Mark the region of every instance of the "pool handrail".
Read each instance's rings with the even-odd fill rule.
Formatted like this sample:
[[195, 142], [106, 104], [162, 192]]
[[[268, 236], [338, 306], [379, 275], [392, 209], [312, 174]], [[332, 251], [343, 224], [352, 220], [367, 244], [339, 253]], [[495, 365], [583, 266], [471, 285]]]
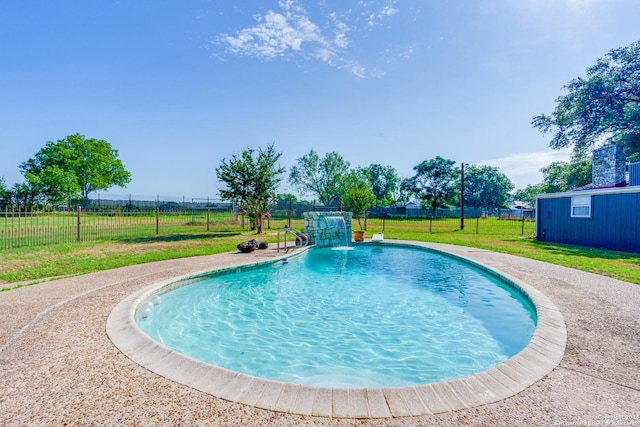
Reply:
[[295, 246], [294, 248], [298, 248], [303, 247], [308, 245], [309, 239], [305, 234], [293, 227], [286, 227], [278, 229], [277, 240], [277, 252], [281, 251], [280, 250], [280, 236], [283, 232], [283, 236], [285, 252], [286, 253], [290, 250], [287, 246], [287, 240], [286, 238], [287, 234], [294, 236]]

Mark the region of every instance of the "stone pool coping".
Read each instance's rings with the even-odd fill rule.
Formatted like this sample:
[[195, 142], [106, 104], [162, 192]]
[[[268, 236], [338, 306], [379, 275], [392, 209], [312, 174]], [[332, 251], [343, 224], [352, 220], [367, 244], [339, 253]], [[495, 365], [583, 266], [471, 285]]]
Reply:
[[170, 380], [138, 365], [114, 346], [106, 332], [106, 319], [118, 303], [132, 294], [164, 280], [217, 268], [248, 264], [275, 258], [278, 254], [272, 249], [246, 254], [231, 252], [217, 255], [168, 260], [59, 279], [0, 293], [0, 426], [59, 425], [176, 425], [237, 426], [344, 426], [379, 427], [438, 426], [588, 425], [615, 425], [637, 425], [640, 418], [640, 338], [640, 286], [607, 277], [521, 257], [476, 248], [430, 243], [425, 245], [474, 260], [525, 282], [543, 294], [561, 311], [567, 329], [567, 343], [561, 363], [547, 375], [521, 392], [500, 401], [471, 408], [414, 417], [355, 419], [307, 416], [273, 411], [227, 401]]
[[[562, 360], [566, 343], [566, 327], [560, 311], [547, 297], [523, 281], [464, 256], [434, 249], [425, 244], [387, 241], [371, 245], [415, 247], [439, 252], [462, 260], [501, 277], [528, 296], [535, 307], [537, 314], [537, 327], [529, 344], [520, 352], [503, 363], [474, 375], [453, 380], [413, 386], [381, 388], [333, 388], [283, 383], [242, 374], [196, 360], [167, 348], [149, 337], [138, 328], [135, 321], [136, 307], [156, 292], [165, 292], [176, 281], [195, 278], [197, 274], [173, 278], [154, 284], [127, 297], [114, 308], [107, 321], [106, 330], [113, 343], [128, 357], [140, 365], [161, 376], [225, 400], [272, 411], [309, 416], [340, 418], [390, 418], [429, 415], [472, 408], [506, 399], [522, 391], [550, 373]], [[275, 258], [258, 264], [270, 264], [291, 255], [282, 253]], [[235, 269], [227, 267], [218, 270]]]

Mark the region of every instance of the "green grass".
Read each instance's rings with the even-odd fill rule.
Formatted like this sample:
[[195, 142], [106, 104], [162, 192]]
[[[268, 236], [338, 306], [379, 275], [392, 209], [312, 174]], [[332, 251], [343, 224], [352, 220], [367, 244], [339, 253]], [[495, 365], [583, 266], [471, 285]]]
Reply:
[[163, 260], [220, 253], [234, 251], [238, 242], [252, 238], [249, 234], [243, 235], [240, 231], [223, 233], [202, 233], [127, 239], [119, 241], [63, 244], [30, 248], [20, 248], [3, 252], [0, 261], [0, 285], [4, 290], [17, 286], [29, 285], [53, 278], [59, 278], [116, 268], [131, 265]]
[[[450, 244], [472, 247], [510, 254], [577, 269], [633, 283], [640, 284], [640, 258], [636, 254], [570, 245], [556, 244], [536, 241], [533, 237], [534, 228], [528, 234], [527, 227], [532, 227], [525, 222], [525, 234], [521, 234], [522, 224], [518, 221], [514, 221], [510, 224], [487, 223], [479, 225], [479, 233], [476, 234], [475, 219], [467, 222], [464, 230], [459, 229], [439, 232], [423, 232], [425, 224], [414, 224], [413, 229], [406, 224], [391, 225], [385, 224], [384, 234], [386, 239], [401, 239]], [[382, 230], [382, 224], [370, 223], [368, 224], [369, 236], [373, 233]]]
[[231, 212], [209, 212], [200, 210], [192, 213], [174, 212], [163, 212], [159, 214], [144, 212], [127, 213], [103, 212], [85, 212], [79, 217], [75, 212], [35, 212], [16, 216], [0, 217], [0, 249], [71, 243], [82, 241], [107, 241], [133, 237], [152, 236], [157, 234], [168, 235], [179, 233], [186, 229], [201, 231], [207, 231], [234, 220]]
[[[0, 250], [0, 288], [6, 290], [21, 286], [31, 285], [47, 280], [154, 261], [235, 251], [238, 243], [253, 238], [275, 242], [277, 229], [286, 225], [286, 220], [271, 220], [271, 229], [259, 237], [233, 223], [218, 224], [207, 232], [200, 226], [175, 225], [171, 234], [144, 236], [127, 236], [107, 241], [75, 242], [44, 246]], [[392, 220], [368, 220], [366, 237], [383, 230], [386, 239], [398, 239], [453, 244], [473, 247], [511, 254], [586, 271], [633, 283], [640, 284], [640, 258], [634, 254], [574, 246], [538, 242], [532, 238], [532, 223], [523, 224], [519, 221], [486, 221], [473, 219], [467, 221], [465, 229], [459, 230], [459, 220]], [[303, 230], [303, 220], [293, 220], [291, 226]]]

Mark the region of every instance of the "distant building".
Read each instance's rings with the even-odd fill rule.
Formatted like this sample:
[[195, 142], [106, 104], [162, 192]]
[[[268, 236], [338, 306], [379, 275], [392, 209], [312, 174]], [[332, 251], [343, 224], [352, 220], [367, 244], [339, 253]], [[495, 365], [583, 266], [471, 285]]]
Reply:
[[531, 209], [531, 207], [528, 203], [521, 201], [508, 201], [507, 204], [511, 210], [526, 210]]
[[512, 218], [514, 217], [516, 218], [521, 217], [532, 218], [533, 211], [528, 203], [521, 201], [507, 201], [508, 210], [500, 209], [500, 215], [503, 216], [506, 210], [508, 217]]

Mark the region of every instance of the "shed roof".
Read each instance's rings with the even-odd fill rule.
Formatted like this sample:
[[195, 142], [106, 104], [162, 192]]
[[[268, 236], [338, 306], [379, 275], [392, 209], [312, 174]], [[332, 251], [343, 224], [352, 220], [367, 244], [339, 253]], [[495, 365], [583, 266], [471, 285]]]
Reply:
[[597, 195], [616, 194], [635, 193], [640, 192], [640, 186], [627, 186], [625, 187], [614, 187], [598, 188], [582, 190], [575, 190], [566, 192], [554, 193], [547, 193], [539, 194], [535, 197], [538, 199], [559, 198], [586, 195]]

